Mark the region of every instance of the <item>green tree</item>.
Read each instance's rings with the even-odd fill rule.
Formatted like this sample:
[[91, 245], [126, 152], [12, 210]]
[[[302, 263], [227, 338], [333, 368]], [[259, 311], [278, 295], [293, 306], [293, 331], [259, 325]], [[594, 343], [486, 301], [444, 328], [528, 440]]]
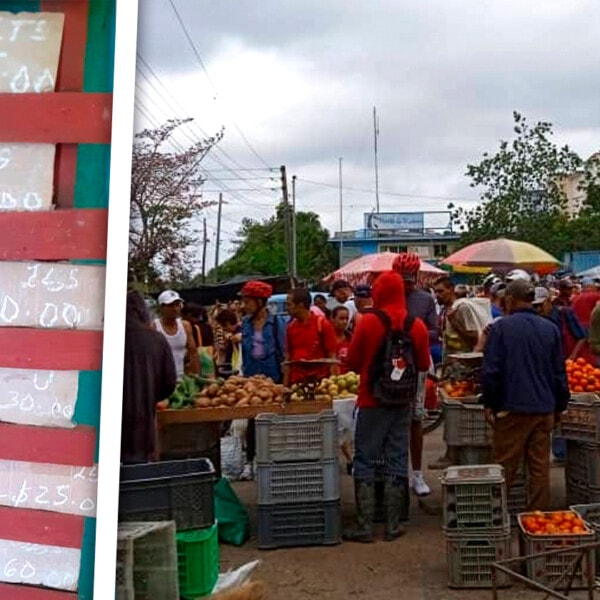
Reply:
[[569, 219], [565, 212], [566, 198], [560, 186], [560, 176], [572, 173], [582, 165], [581, 159], [568, 146], [558, 147], [552, 140], [552, 123], [539, 122], [531, 126], [521, 114], [513, 112], [515, 137], [511, 141], [501, 140], [498, 152], [492, 156], [485, 152], [481, 163], [468, 165], [466, 174], [471, 180], [471, 187], [481, 189], [480, 197], [481, 203], [471, 210], [449, 204], [453, 222], [461, 233], [460, 246], [503, 236], [528, 241], [541, 247], [554, 255], [561, 256], [569, 244]]
[[[246, 274], [269, 276], [270, 275], [287, 275], [287, 256], [285, 240], [285, 206], [282, 202], [277, 208], [275, 215], [268, 219], [260, 221], [244, 219], [238, 234], [239, 239], [235, 254], [218, 268], [219, 280]], [[318, 215], [312, 212], [298, 212], [296, 216], [298, 277], [302, 279], [317, 279], [332, 271], [336, 266], [335, 251], [329, 241], [329, 232], [322, 226]]]
[[198, 242], [199, 232], [194, 229], [193, 220], [209, 203], [202, 200], [201, 188], [204, 181], [199, 172], [198, 167], [207, 154], [222, 138], [222, 131], [213, 137], [201, 140], [184, 149], [176, 151], [173, 137], [179, 127], [192, 119], [177, 119], [168, 121], [157, 129], [147, 129], [136, 135], [134, 140], [131, 185], [131, 209], [129, 247], [129, 263], [130, 279], [141, 284], [147, 289], [153, 289], [165, 283], [182, 280], [189, 276], [191, 266], [190, 247]]

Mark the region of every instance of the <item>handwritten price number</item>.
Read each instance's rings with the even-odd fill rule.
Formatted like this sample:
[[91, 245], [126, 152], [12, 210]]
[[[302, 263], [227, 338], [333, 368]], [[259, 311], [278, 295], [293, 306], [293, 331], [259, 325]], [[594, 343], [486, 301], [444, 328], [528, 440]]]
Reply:
[[[30, 492], [35, 503], [41, 506], [51, 506], [58, 507], [67, 504], [70, 498], [71, 492], [71, 485], [60, 485], [56, 486], [54, 499], [47, 498], [48, 494], [50, 490], [48, 486], [39, 485], [34, 493], [32, 486], [27, 486], [27, 482], [25, 479], [17, 496], [13, 498], [14, 507], [17, 507], [28, 502], [30, 498]], [[86, 512], [93, 511], [96, 505], [95, 501], [90, 498], [86, 498], [79, 503], [79, 510]]]
[[75, 267], [70, 269], [67, 282], [62, 281], [58, 278], [53, 276], [56, 270], [54, 267], [50, 267], [46, 273], [42, 278], [43, 272], [40, 275], [40, 270], [45, 267], [40, 264], [36, 264], [26, 267], [31, 274], [28, 280], [21, 283], [22, 288], [35, 288], [39, 280], [44, 287], [50, 292], [59, 292], [65, 290], [74, 290], [80, 285], [77, 276], [80, 270]]
[[[3, 571], [6, 578], [15, 578], [21, 581], [26, 581], [32, 579], [36, 574], [36, 569], [32, 563], [28, 561], [22, 561], [14, 557], [6, 563]], [[53, 588], [71, 589], [75, 584], [75, 579], [73, 575], [66, 573], [62, 575], [56, 571], [51, 571], [43, 578], [43, 585]], [[45, 551], [47, 549], [41, 548]]]
[[9, 400], [5, 403], [0, 403], [0, 410], [7, 410], [17, 408], [21, 411], [26, 412], [33, 412], [40, 417], [47, 414], [53, 418], [62, 420], [66, 419], [70, 420], [73, 416], [74, 412], [74, 406], [70, 403], [63, 405], [55, 399], [49, 411], [45, 411], [41, 410], [41, 405], [37, 403], [31, 394], [27, 393], [22, 396], [16, 391], [8, 391]]
[[[38, 42], [45, 41], [47, 38], [46, 27], [47, 29], [47, 21], [42, 19], [6, 19], [0, 18], [0, 24], [4, 21], [9, 21], [11, 28], [12, 26], [9, 37], [0, 36], [0, 40], [7, 40], [12, 43], [16, 42], [22, 33], [21, 38], [28, 35], [29, 40]], [[30, 31], [32, 27], [34, 31]]]

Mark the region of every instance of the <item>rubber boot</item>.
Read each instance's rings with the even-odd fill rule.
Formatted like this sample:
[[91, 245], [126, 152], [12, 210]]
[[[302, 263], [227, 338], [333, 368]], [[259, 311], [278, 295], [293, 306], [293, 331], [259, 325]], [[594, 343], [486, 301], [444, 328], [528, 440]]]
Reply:
[[397, 481], [387, 478], [385, 482], [386, 514], [386, 519], [384, 537], [384, 541], [392, 541], [403, 535], [405, 531], [401, 524], [402, 513], [405, 509], [407, 503], [406, 498], [408, 495], [408, 480], [404, 479]]
[[404, 485], [405, 491], [401, 504], [400, 509], [400, 522], [409, 522], [410, 497], [410, 490], [409, 481], [407, 477], [404, 481]]
[[385, 513], [385, 485], [383, 479], [376, 479], [374, 484], [375, 492], [375, 500], [374, 523], [384, 523], [386, 518]]
[[343, 540], [365, 543], [372, 543], [374, 540], [372, 527], [375, 507], [375, 490], [373, 482], [360, 482], [355, 480], [355, 492], [356, 514], [357, 527], [344, 531]]

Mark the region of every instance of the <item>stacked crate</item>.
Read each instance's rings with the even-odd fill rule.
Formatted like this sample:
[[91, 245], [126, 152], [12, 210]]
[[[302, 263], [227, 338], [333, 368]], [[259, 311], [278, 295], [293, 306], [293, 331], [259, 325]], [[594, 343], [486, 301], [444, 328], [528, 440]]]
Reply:
[[[178, 575], [179, 595], [163, 596], [169, 599], [181, 597], [185, 600], [193, 600], [210, 594], [216, 583], [219, 573], [219, 557], [218, 530], [214, 513], [214, 493], [215, 469], [209, 459], [195, 459], [166, 461], [121, 467], [119, 518], [123, 528], [131, 521], [137, 525], [146, 522], [150, 526], [162, 521], [173, 521], [176, 529], [173, 552], [156, 556], [154, 561], [146, 560], [144, 568], [161, 572], [172, 568]], [[134, 576], [137, 569], [135, 562], [123, 563], [122, 578], [126, 583], [128, 569], [133, 568]], [[134, 577], [136, 597], [163, 598], [158, 595], [143, 595]], [[164, 564], [168, 560], [171, 564]]]
[[[477, 397], [465, 398], [461, 400], [450, 399], [446, 397], [443, 402], [445, 421], [444, 440], [450, 450], [450, 456], [455, 457], [456, 464], [460, 466], [490, 464], [493, 460], [492, 442], [493, 436], [492, 428], [485, 418], [485, 410], [483, 405], [477, 403]], [[516, 515], [526, 509], [527, 501], [527, 488], [525, 471], [522, 466], [508, 493], [508, 510], [512, 518], [516, 520]]]
[[259, 548], [264, 549], [298, 546], [338, 544], [341, 540], [340, 470], [338, 458], [338, 436], [337, 417], [334, 411], [328, 410], [315, 415], [294, 415], [260, 414], [256, 420], [257, 477], [258, 499], [258, 528]]
[[[508, 512], [508, 505], [503, 468], [499, 465], [479, 465], [475, 466], [450, 466], [445, 472], [442, 480], [444, 533], [446, 538], [448, 578], [450, 588], [492, 588], [492, 574], [491, 565], [497, 561], [510, 558], [511, 552], [510, 522]], [[497, 573], [497, 586], [505, 587], [510, 585], [510, 578], [502, 573]]]
[[565, 470], [565, 477], [567, 500], [568, 505], [596, 503], [600, 501], [600, 397], [594, 394], [578, 394], [573, 396], [568, 406], [568, 410], [561, 417], [561, 434], [567, 441], [567, 450]]

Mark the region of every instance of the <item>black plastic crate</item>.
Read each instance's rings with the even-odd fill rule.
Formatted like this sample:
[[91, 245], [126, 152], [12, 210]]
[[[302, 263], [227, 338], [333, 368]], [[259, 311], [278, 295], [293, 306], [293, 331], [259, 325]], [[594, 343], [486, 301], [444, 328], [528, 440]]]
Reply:
[[339, 500], [331, 502], [319, 502], [288, 504], [258, 505], [258, 545], [261, 550], [288, 547], [327, 545], [335, 545], [341, 543], [341, 504]]
[[197, 529], [212, 526], [214, 522], [214, 494], [215, 470], [211, 461], [205, 458], [173, 461], [166, 461], [121, 467], [121, 474], [119, 508], [119, 521], [175, 521], [177, 530]]

